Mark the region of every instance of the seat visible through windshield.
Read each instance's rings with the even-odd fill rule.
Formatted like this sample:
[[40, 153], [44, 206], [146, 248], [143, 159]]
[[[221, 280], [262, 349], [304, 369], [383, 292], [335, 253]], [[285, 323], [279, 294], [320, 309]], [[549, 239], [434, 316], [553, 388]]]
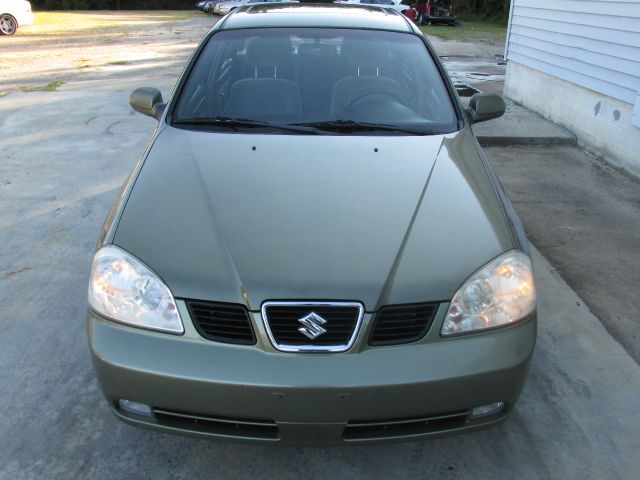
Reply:
[[348, 120], [376, 124], [422, 127], [434, 132], [443, 133], [456, 130], [457, 118], [443, 80], [422, 40], [415, 35], [385, 31], [306, 28], [274, 28], [223, 31], [213, 35], [199, 56], [185, 83], [174, 112], [174, 120], [218, 118], [245, 119], [272, 123], [303, 124]]

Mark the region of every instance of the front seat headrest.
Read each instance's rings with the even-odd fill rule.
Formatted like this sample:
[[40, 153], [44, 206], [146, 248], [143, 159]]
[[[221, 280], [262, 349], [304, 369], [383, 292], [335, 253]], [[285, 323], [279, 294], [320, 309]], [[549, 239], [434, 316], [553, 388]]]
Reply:
[[374, 68], [387, 66], [390, 61], [390, 54], [388, 48], [384, 45], [379, 44], [375, 45], [370, 42], [359, 40], [352, 40], [343, 42], [341, 50], [341, 56], [346, 59], [350, 66], [360, 68]]
[[250, 39], [246, 48], [246, 60], [249, 65], [256, 66], [269, 66], [274, 67], [286, 64], [292, 53], [291, 44], [288, 38], [277, 38], [264, 37]]

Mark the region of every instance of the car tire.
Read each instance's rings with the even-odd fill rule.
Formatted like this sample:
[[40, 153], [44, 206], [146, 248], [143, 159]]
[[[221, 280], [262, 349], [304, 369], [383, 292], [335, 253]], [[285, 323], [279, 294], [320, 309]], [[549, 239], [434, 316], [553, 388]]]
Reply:
[[5, 35], [12, 35], [16, 32], [18, 27], [17, 22], [14, 17], [8, 14], [2, 14], [0, 17], [0, 34]]

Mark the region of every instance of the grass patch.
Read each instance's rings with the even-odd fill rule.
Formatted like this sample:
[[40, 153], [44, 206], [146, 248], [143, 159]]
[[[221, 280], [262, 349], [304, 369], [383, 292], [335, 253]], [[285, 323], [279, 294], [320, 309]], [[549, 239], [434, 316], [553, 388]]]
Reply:
[[107, 62], [107, 65], [125, 65], [129, 64], [129, 61], [125, 60], [120, 60], [116, 61], [113, 61]]
[[55, 91], [66, 82], [60, 81], [52, 81], [45, 85], [30, 87], [22, 87], [19, 89], [23, 92], [46, 92]]
[[458, 20], [462, 22], [468, 21], [471, 22], [490, 23], [501, 24], [506, 27], [508, 22], [508, 15], [488, 15], [484, 13], [478, 13], [466, 12], [463, 14], [458, 16]]
[[420, 26], [420, 28], [425, 34], [434, 36], [445, 40], [474, 41], [489, 43], [504, 42], [506, 37], [507, 26], [501, 23], [492, 22], [464, 21], [454, 27], [444, 25]]

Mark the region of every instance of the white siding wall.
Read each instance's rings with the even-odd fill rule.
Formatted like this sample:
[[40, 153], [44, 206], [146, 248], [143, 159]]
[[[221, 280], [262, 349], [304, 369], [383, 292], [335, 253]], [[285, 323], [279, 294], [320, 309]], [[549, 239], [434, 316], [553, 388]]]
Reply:
[[634, 104], [640, 88], [640, 0], [512, 0], [512, 9], [505, 55], [507, 59], [627, 103]]

